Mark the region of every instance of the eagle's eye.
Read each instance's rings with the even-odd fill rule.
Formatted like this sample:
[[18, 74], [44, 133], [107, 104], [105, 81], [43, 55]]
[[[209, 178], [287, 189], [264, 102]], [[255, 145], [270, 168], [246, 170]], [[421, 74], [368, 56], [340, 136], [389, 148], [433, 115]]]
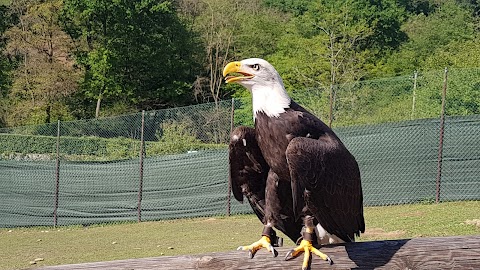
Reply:
[[255, 64], [251, 65], [251, 68], [256, 71], [257, 71], [261, 68], [260, 67], [258, 64]]

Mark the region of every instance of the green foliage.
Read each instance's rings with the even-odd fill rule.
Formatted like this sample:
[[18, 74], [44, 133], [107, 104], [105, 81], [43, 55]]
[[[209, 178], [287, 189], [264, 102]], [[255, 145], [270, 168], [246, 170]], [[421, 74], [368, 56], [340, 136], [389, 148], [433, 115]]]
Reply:
[[336, 88], [337, 96], [334, 111], [334, 122], [335, 126], [345, 126], [363, 124], [372, 124], [376, 123], [400, 121], [409, 119], [411, 114], [411, 106], [413, 84], [413, 80], [406, 76], [392, 79], [381, 80], [383, 79], [363, 81], [355, 83], [345, 84]]
[[[11, 71], [13, 67], [13, 59], [8, 59], [4, 53], [1, 53], [4, 49], [6, 44], [5, 39], [2, 37], [4, 33], [10, 26], [10, 20], [8, 14], [8, 10], [6, 6], [3, 6], [1, 1], [0, 3], [0, 64], [0, 127], [6, 126], [6, 108], [8, 104], [6, 98], [8, 94], [8, 90], [11, 86]], [[3, 3], [3, 4], [7, 4], [8, 1]]]
[[[337, 95], [334, 106], [334, 126], [343, 126], [402, 121], [413, 119], [434, 118], [439, 117], [441, 110], [441, 94], [443, 86], [444, 76], [444, 70], [437, 70], [426, 72], [418, 72], [414, 101], [414, 76], [399, 76], [394, 78], [371, 80], [339, 85], [335, 89]], [[459, 69], [451, 68], [448, 73], [446, 115], [467, 115], [480, 113], [479, 107], [480, 101], [480, 69]], [[317, 115], [325, 119], [327, 114], [328, 101], [325, 92], [321, 92], [309, 98], [305, 94], [292, 96]], [[319, 89], [312, 89], [311, 92], [319, 91]]]
[[434, 11], [437, 6], [437, 1], [427, 0], [398, 0], [399, 4], [405, 8], [405, 10], [412, 14], [418, 15], [419, 14], [423, 14], [427, 15]]
[[84, 99], [113, 101], [119, 99], [135, 106], [139, 104], [144, 108], [159, 108], [157, 104], [180, 105], [189, 103], [189, 87], [186, 81], [191, 81], [197, 65], [193, 53], [197, 48], [193, 40], [193, 36], [178, 17], [174, 6], [168, 1], [117, 1], [109, 2], [95, 0], [83, 1], [65, 1], [63, 20], [66, 26], [67, 31], [78, 43], [76, 56], [79, 62], [86, 70], [82, 86]]
[[113, 73], [113, 67], [111, 61], [113, 52], [105, 48], [100, 47], [100, 48], [88, 52], [85, 61], [85, 65], [88, 69], [83, 85], [85, 87], [84, 94], [87, 98], [91, 98], [96, 99], [100, 97], [108, 98], [111, 97], [117, 97], [124, 94]]
[[224, 144], [216, 144], [194, 143], [173, 143], [169, 142], [165, 143], [157, 142], [146, 142], [146, 152], [147, 156], [152, 156], [165, 155], [186, 153], [189, 151], [198, 151], [216, 149], [224, 149], [228, 146]]
[[[288, 91], [303, 89], [314, 87], [327, 87], [329, 81], [328, 74], [329, 65], [328, 60], [325, 56], [327, 54], [326, 47], [324, 47], [325, 41], [323, 37], [319, 36], [308, 38], [301, 37], [293, 27], [292, 32], [283, 36], [279, 43], [277, 52], [267, 59], [273, 64], [281, 75]], [[310, 64], [315, 62], [315, 65]]]
[[273, 9], [264, 8], [262, 9], [260, 5], [256, 7], [261, 8], [254, 11], [250, 10], [243, 10], [239, 12], [239, 29], [236, 31], [234, 45], [236, 49], [234, 52], [235, 58], [242, 59], [254, 57], [261, 58], [265, 58], [274, 53], [278, 50], [278, 45], [279, 41], [283, 36], [285, 32], [285, 25], [288, 21], [288, 17]]
[[[325, 93], [329, 93], [331, 84], [340, 85], [353, 82], [366, 77], [374, 73], [374, 62], [391, 50], [396, 48], [406, 37], [400, 29], [405, 15], [404, 10], [393, 1], [372, 2], [357, 0], [347, 0], [343, 1], [331, 0], [325, 0], [310, 3], [305, 11], [297, 14], [285, 27], [286, 32], [280, 39], [276, 52], [268, 57], [282, 76], [288, 91], [295, 91], [295, 96], [313, 103], [313, 91], [321, 101], [315, 101], [316, 105], [325, 104]], [[326, 110], [317, 108], [316, 112], [324, 114]], [[305, 107], [313, 107], [310, 103]]]
[[[440, 66], [433, 67], [429, 64], [425, 65], [426, 59], [438, 50], [443, 51], [448, 47], [450, 43], [467, 42], [474, 37], [475, 29], [475, 19], [472, 15], [472, 11], [456, 4], [455, 0], [443, 1], [436, 11], [428, 16], [421, 14], [412, 16], [403, 26], [404, 31], [408, 34], [409, 40], [401, 46], [400, 50], [396, 52], [389, 58], [388, 63], [390, 70], [389, 74], [401, 74], [407, 71], [417, 70], [426, 67], [437, 69], [444, 67]], [[474, 66], [478, 66], [477, 62]]]
[[241, 125], [253, 127], [254, 126], [253, 113], [253, 107], [251, 99], [251, 97], [245, 97], [241, 98], [235, 98], [236, 106], [234, 118], [234, 126], [239, 126]]
[[433, 54], [428, 55], [425, 61], [424, 66], [425, 70], [435, 69], [439, 67], [452, 67], [461, 68], [478, 67], [480, 60], [480, 36], [477, 36], [474, 40], [460, 41], [455, 41], [451, 42], [447, 45], [435, 50]]
[[[329, 103], [329, 90], [321, 87], [312, 87], [314, 88], [296, 90], [291, 93], [292, 98], [303, 107], [305, 108], [318, 117], [325, 120], [328, 119], [329, 111], [328, 113]], [[339, 117], [339, 119], [343, 119], [343, 117]]]
[[8, 12], [12, 18], [16, 18], [15, 23], [5, 32], [6, 44], [5, 53], [11, 58], [20, 60], [13, 75], [11, 88], [5, 98], [8, 99], [7, 115], [6, 120], [10, 126], [38, 123], [48, 123], [60, 119], [70, 119], [70, 113], [65, 107], [65, 102], [77, 89], [77, 81], [79, 74], [75, 68], [69, 54], [71, 47], [71, 40], [61, 28], [59, 24], [59, 15], [62, 4], [62, 0], [51, 0], [47, 1], [13, 1]]
[[367, 1], [371, 5], [369, 6], [364, 2], [360, 2], [356, 4], [354, 9], [358, 12], [360, 17], [364, 18], [368, 26], [371, 30], [371, 34], [362, 43], [362, 49], [373, 51], [381, 56], [385, 55], [390, 51], [398, 48], [400, 44], [401, 44], [407, 40], [407, 35], [400, 29], [406, 18], [406, 15], [403, 7], [399, 6], [395, 0], [384, 0], [382, 1]]
[[451, 69], [449, 73], [450, 78], [448, 85], [447, 93], [446, 114], [449, 115], [461, 115], [480, 114], [480, 69]]
[[[116, 160], [138, 158], [140, 151], [140, 141], [126, 138], [115, 138], [109, 139], [94, 137], [74, 137], [62, 136], [60, 139], [60, 153], [63, 159], [88, 161], [89, 160]], [[35, 154], [46, 155], [46, 158], [53, 159], [55, 158], [57, 138], [52, 136], [16, 135], [18, 134], [0, 134], [0, 139], [2, 142], [0, 145], [0, 152], [1, 156], [7, 157], [11, 154]], [[150, 142], [146, 142], [146, 156], [153, 156], [185, 153], [188, 151], [195, 151], [226, 148], [226, 145], [220, 144], [205, 144], [191, 138], [185, 139], [184, 134], [180, 132], [181, 135], [175, 135], [171, 133], [178, 133], [178, 128], [173, 128], [177, 131], [169, 132], [170, 141]]]
[[184, 122], [180, 122], [169, 120], [162, 122], [161, 127], [162, 133], [159, 139], [159, 142], [172, 144], [199, 143], [200, 141], [193, 135], [195, 131], [191, 125]]
[[301, 15], [308, 10], [308, 7], [311, 2], [312, 1], [304, 0], [264, 0], [263, 2], [268, 6], [274, 7], [279, 9], [284, 12], [288, 12], [293, 14], [296, 16]]
[[[0, 146], [0, 152], [5, 153], [39, 154], [52, 154], [56, 153], [56, 137], [46, 136], [21, 135], [7, 134], [0, 134], [2, 142]], [[81, 155], [90, 155], [95, 154], [106, 148], [106, 144], [104, 140], [91, 138], [70, 138], [61, 138], [62, 152], [68, 155], [74, 154]]]
[[435, 197], [427, 197], [419, 201], [419, 204], [424, 205], [432, 205], [436, 203], [436, 201]]
[[[434, 70], [427, 72], [419, 72], [416, 84], [415, 99], [414, 94], [415, 83], [413, 73], [411, 75], [341, 84], [334, 87], [335, 96], [333, 125], [337, 127], [342, 126], [360, 125], [402, 121], [414, 119], [435, 118], [440, 117], [442, 97], [441, 93], [443, 88], [444, 70]], [[458, 115], [480, 114], [480, 68], [449, 68], [448, 75], [446, 114], [451, 116]], [[294, 100], [325, 121], [328, 119], [329, 95], [328, 89], [320, 87], [313, 87], [306, 90], [301, 89], [291, 91], [290, 95]], [[253, 125], [252, 116], [251, 98], [247, 92], [244, 97], [239, 95], [238, 105], [235, 114], [235, 125]]]
[[[382, 91], [380, 86], [366, 86], [381, 78], [403, 75], [410, 76], [416, 70], [423, 72], [417, 99], [419, 107], [414, 117], [430, 117], [438, 115], [439, 86], [429, 82], [426, 70], [479, 67], [480, 35], [478, 26], [480, 5], [476, 1], [462, 0], [391, 0], [379, 1], [357, 0], [273, 0], [235, 1], [231, 0], [173, 1], [137, 0], [133, 1], [69, 0], [49, 0], [45, 1], [15, 1], [8, 7], [0, 5], [0, 33], [5, 32], [0, 41], [0, 127], [12, 126], [117, 115], [131, 112], [226, 99], [233, 97], [251, 97], [242, 87], [224, 84], [221, 72], [227, 61], [255, 57], [265, 58], [273, 64], [281, 75], [288, 91], [293, 98], [322, 118], [328, 118], [330, 84], [334, 87], [334, 116], [336, 125], [379, 122], [408, 118], [412, 95], [398, 90], [404, 88], [403, 77], [392, 79], [403, 81], [398, 85], [384, 85], [388, 91]], [[461, 78], [470, 82], [452, 82], [446, 111], [450, 114], [478, 113], [477, 81], [473, 75], [455, 73]], [[179, 120], [189, 125], [202, 118], [209, 123], [193, 136], [203, 142], [212, 142], [203, 137], [216, 137], [219, 143], [229, 136], [213, 128], [222, 121], [220, 111]], [[101, 129], [98, 136], [133, 138], [134, 130], [112, 134], [98, 127], [81, 126], [80, 131], [91, 130], [84, 134], [97, 136], [93, 128]], [[243, 102], [234, 123], [253, 124], [248, 100]], [[53, 54], [45, 44], [53, 44]], [[152, 130], [149, 140], [156, 139]], [[434, 78], [441, 83], [440, 75]]]

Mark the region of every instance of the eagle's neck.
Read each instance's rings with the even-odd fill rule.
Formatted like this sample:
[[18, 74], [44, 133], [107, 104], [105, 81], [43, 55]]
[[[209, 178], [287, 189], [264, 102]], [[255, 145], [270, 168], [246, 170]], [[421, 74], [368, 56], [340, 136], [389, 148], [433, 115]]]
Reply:
[[251, 90], [252, 96], [253, 109], [254, 121], [258, 112], [262, 112], [271, 117], [279, 117], [281, 113], [284, 113], [286, 108], [289, 108], [291, 100], [286, 91], [282, 83], [275, 82], [265, 86], [253, 86]]

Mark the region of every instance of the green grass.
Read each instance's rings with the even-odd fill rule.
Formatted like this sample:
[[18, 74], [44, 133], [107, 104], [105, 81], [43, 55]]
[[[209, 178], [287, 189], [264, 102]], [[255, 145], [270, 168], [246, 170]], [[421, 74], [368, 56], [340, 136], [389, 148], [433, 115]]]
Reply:
[[[134, 258], [165, 256], [235, 250], [236, 246], [248, 244], [259, 239], [262, 227], [256, 217], [252, 215], [239, 216], [191, 219], [168, 221], [99, 225], [87, 227], [75, 226], [55, 228], [48, 227], [0, 229], [0, 269], [15, 269], [34, 268], [40, 266]], [[480, 234], [480, 228], [475, 225], [468, 224], [467, 220], [480, 219], [480, 201], [454, 202], [437, 204], [410, 205], [364, 208], [367, 227], [366, 232], [359, 240], [364, 241], [383, 239], [395, 239], [419, 237]], [[28, 263], [37, 258], [45, 259], [32, 266]], [[284, 245], [289, 246], [294, 244], [287, 239]]]
[[12, 0], [0, 0], [0, 5], [9, 5], [11, 1]]

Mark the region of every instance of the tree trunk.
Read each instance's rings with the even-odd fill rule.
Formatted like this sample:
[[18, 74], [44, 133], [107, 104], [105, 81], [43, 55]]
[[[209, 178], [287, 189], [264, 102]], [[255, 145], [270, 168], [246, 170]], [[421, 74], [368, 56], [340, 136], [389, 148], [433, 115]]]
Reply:
[[97, 119], [99, 117], [99, 113], [102, 99], [103, 95], [104, 94], [100, 94], [98, 97], [96, 107], [95, 118]]
[[45, 123], [50, 123], [51, 119], [51, 106], [52, 105], [48, 104], [46, 110], [46, 116]]

